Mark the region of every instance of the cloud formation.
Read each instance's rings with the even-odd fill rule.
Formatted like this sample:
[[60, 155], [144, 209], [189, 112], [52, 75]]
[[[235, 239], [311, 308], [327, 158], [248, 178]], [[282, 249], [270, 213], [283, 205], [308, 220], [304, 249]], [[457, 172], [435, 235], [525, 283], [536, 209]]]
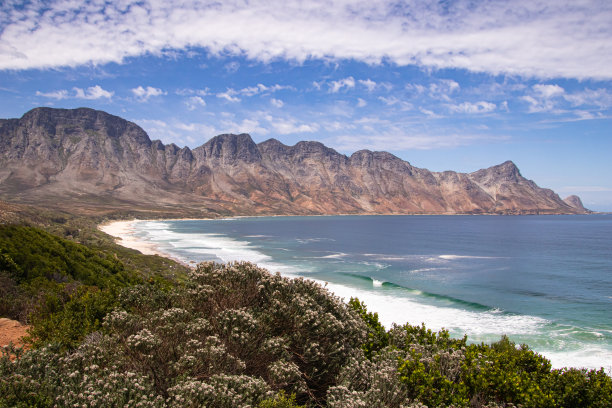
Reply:
[[528, 111], [531, 113], [550, 113], [557, 114], [566, 113], [572, 111], [577, 115], [579, 119], [594, 119], [602, 116], [589, 111], [577, 109], [569, 109], [579, 107], [590, 107], [594, 108], [596, 113], [602, 113], [596, 110], [605, 110], [612, 107], [612, 92], [602, 88], [594, 90], [588, 88], [578, 91], [572, 92], [568, 92], [562, 87], [556, 84], [538, 84], [533, 85], [529, 93], [520, 98], [529, 105]]
[[131, 90], [138, 100], [142, 102], [147, 102], [150, 97], [163, 95], [167, 94], [163, 90], [149, 86], [145, 87], [141, 86], [136, 87]]
[[[125, 0], [120, 2], [55, 0], [29, 3], [22, 7], [0, 6], [0, 69], [17, 70], [123, 62], [126, 58], [145, 55], [189, 54], [201, 47], [214, 54], [235, 55], [266, 62], [277, 59], [301, 62], [310, 59], [351, 59], [372, 63], [387, 61], [400, 65], [415, 65], [432, 68], [457, 68], [494, 74], [508, 74], [545, 78], [612, 79], [612, 3], [607, 0], [516, 0], [509, 2], [490, 0], [457, 0], [449, 2], [424, 2], [417, 0], [312, 0], [305, 2], [298, 0], [253, 0], [247, 3], [241, 0], [212, 1], [184, 0], [178, 4], [161, 0]], [[230, 72], [239, 69], [238, 63], [228, 63], [226, 69]]]
[[355, 82], [354, 77], [350, 76], [336, 81], [331, 81], [329, 84], [329, 92], [332, 93], [336, 93], [343, 89], [343, 88], [347, 89], [351, 89], [355, 87]]
[[452, 112], [461, 113], [471, 114], [480, 113], [486, 113], [494, 111], [496, 108], [496, 104], [484, 101], [480, 101], [475, 103], [468, 102], [464, 102], [459, 104], [453, 105], [448, 106]]
[[190, 96], [185, 102], [187, 106], [188, 110], [192, 111], [199, 107], [205, 107], [206, 103], [204, 99], [200, 96]]
[[58, 91], [44, 92], [38, 91], [36, 92], [36, 96], [41, 96], [47, 98], [59, 100], [65, 99], [69, 97], [68, 91], [66, 90], [56, 90]]
[[35, 96], [40, 96], [52, 99], [60, 100], [65, 99], [71, 98], [91, 100], [95, 100], [104, 98], [111, 99], [114, 94], [114, 91], [108, 91], [104, 89], [98, 85], [94, 85], [96, 86], [89, 87], [85, 89], [76, 87], [73, 88], [74, 93], [70, 94], [68, 90], [58, 90], [49, 92], [45, 92], [37, 91]]
[[105, 90], [98, 85], [85, 89], [77, 88], [78, 87], [73, 88], [76, 94], [76, 98], [82, 99], [93, 100], [104, 98], [110, 99], [115, 93], [110, 91]]
[[393, 128], [387, 131], [374, 134], [358, 134], [342, 135], [331, 138], [327, 141], [339, 150], [351, 152], [355, 150], [355, 146], [359, 146], [359, 148], [377, 151], [388, 149], [388, 145], [393, 145], [398, 150], [408, 150], [413, 149], [420, 150], [424, 150], [455, 147], [477, 143], [500, 141], [507, 139], [507, 137], [484, 134], [465, 134], [459, 133], [439, 134], [407, 133], [406, 129], [398, 128]]

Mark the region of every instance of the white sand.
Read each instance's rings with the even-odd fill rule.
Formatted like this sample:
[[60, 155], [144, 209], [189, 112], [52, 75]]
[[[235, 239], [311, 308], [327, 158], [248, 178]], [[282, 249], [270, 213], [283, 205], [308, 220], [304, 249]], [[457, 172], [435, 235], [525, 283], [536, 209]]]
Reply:
[[140, 251], [142, 254], [149, 255], [157, 255], [167, 257], [170, 255], [161, 252], [155, 244], [140, 240], [134, 236], [133, 224], [141, 220], [132, 220], [130, 221], [116, 221], [106, 224], [100, 225], [98, 228], [102, 231], [116, 238], [116, 243], [122, 246]]

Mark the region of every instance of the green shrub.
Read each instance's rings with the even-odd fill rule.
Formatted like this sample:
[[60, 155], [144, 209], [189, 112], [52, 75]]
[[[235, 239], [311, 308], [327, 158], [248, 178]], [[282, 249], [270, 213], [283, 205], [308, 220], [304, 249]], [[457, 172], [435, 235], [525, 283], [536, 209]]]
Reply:
[[273, 398], [265, 399], [259, 403], [258, 408], [307, 408], [301, 405], [297, 405], [296, 400], [295, 394], [287, 396], [283, 389]]
[[[491, 345], [467, 343], [467, 338], [452, 339], [446, 330], [434, 332], [424, 326], [396, 325], [386, 332], [375, 314], [368, 312], [364, 304], [353, 298], [348, 306], [313, 281], [282, 278], [248, 263], [217, 264], [204, 262], [180, 285], [143, 284], [127, 287], [117, 296], [111, 289], [99, 289], [72, 282], [57, 282], [38, 277], [29, 283], [43, 290], [41, 322], [36, 325], [52, 344], [22, 354], [9, 347], [0, 360], [0, 407], [25, 406], [232, 407], [288, 408], [313, 407], [345, 408], [450, 406], [459, 407], [608, 407], [612, 405], [612, 379], [601, 370], [551, 369], [549, 361], [523, 345], [518, 347], [506, 337]], [[14, 363], [9, 360], [9, 354], [20, 355]]]
[[[264, 401], [280, 405], [304, 403], [320, 406], [324, 404], [328, 388], [334, 384], [340, 371], [354, 355], [359, 354], [366, 334], [365, 326], [360, 319], [347, 305], [316, 283], [302, 279], [291, 280], [272, 274], [249, 263], [222, 264], [206, 263], [199, 266], [185, 283], [168, 290], [151, 285], [140, 285], [126, 288], [118, 298], [118, 307], [106, 316], [101, 331], [87, 335], [84, 343], [58, 360], [55, 370], [60, 373], [57, 377], [67, 376], [71, 379], [57, 388], [52, 377], [39, 371], [26, 371], [31, 378], [27, 381], [48, 384], [36, 392], [63, 401], [60, 405], [81, 404], [83, 394], [99, 405], [111, 401], [115, 404], [129, 406], [147, 401], [156, 404], [161, 401], [168, 406], [252, 407]], [[65, 304], [57, 313], [69, 313], [57, 321], [70, 322], [72, 314], [77, 315], [77, 310], [96, 311], [94, 294], [77, 297], [79, 307]], [[104, 383], [111, 376], [115, 382], [108, 387], [120, 396], [107, 395]], [[283, 397], [281, 389], [296, 397]]]
[[85, 246], [66, 239], [61, 238], [34, 227], [3, 225], [0, 229], [0, 269], [8, 273], [19, 284], [26, 283], [40, 277], [57, 282], [63, 282], [75, 280], [87, 285], [97, 286], [103, 288], [119, 285], [124, 286], [132, 282], [134, 278], [125, 272], [125, 268], [121, 262], [111, 256], [100, 251], [95, 251]]
[[539, 407], [554, 406], [554, 401], [546, 389], [546, 377], [550, 375], [551, 367], [550, 362], [545, 358], [532, 351], [525, 344], [518, 347], [505, 336], [499, 342], [488, 345], [482, 344], [469, 346], [466, 351], [463, 374], [463, 380], [472, 398], [481, 401], [490, 401], [510, 403], [527, 407]]
[[107, 289], [101, 290], [95, 287], [83, 286], [78, 286], [64, 299], [56, 293], [50, 292], [45, 293], [44, 297], [30, 315], [30, 321], [31, 327], [28, 333], [33, 346], [40, 346], [50, 343], [57, 343], [66, 348], [76, 348], [87, 334], [101, 330], [103, 318], [118, 304], [116, 289]]
[[100, 329], [103, 317], [116, 306], [119, 288], [141, 281], [136, 274], [126, 271], [122, 263], [113, 256], [102, 251], [97, 251], [69, 240], [55, 236], [35, 227], [4, 225], [0, 228], [0, 315], [30, 323], [30, 342], [35, 346], [40, 346], [51, 342], [60, 344], [63, 348], [75, 348], [87, 334]]
[[612, 379], [605, 373], [603, 369], [597, 370], [591, 370], [571, 368], [565, 368], [558, 370], [553, 370], [547, 380], [548, 386], [550, 391], [554, 397], [556, 406], [563, 407], [571, 407], [580, 408], [585, 407], [603, 408], [612, 406]]
[[357, 312], [366, 325], [367, 329], [367, 338], [363, 346], [364, 353], [368, 359], [372, 358], [373, 354], [385, 348], [389, 343], [389, 336], [383, 325], [379, 322], [378, 313], [374, 313], [368, 312], [365, 304], [356, 298], [351, 298], [348, 303], [351, 308]]

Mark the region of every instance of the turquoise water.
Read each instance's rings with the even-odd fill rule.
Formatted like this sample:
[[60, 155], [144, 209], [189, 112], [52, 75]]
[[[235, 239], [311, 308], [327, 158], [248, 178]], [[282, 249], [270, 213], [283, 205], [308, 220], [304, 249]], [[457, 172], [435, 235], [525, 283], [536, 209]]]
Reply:
[[164, 251], [186, 262], [247, 260], [289, 276], [304, 276], [320, 281], [336, 294], [347, 299], [356, 295], [378, 314], [387, 328], [393, 323], [425, 324], [432, 329], [447, 328], [454, 337], [468, 334], [470, 341], [495, 341], [504, 333], [518, 343], [526, 343], [549, 358], [555, 367], [570, 366], [611, 369], [612, 365], [612, 215], [589, 215], [584, 216], [387, 216], [281, 217], [242, 218], [219, 220], [145, 221], [134, 224], [136, 236], [155, 243]]

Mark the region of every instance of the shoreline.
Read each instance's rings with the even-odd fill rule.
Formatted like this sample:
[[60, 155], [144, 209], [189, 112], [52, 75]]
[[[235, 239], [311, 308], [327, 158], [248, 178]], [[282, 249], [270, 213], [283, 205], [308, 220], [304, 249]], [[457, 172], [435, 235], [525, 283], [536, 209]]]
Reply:
[[[144, 255], [155, 255], [170, 259], [190, 268], [195, 268], [195, 265], [183, 261], [160, 249], [159, 245], [153, 243], [139, 238], [135, 236], [135, 231], [133, 225], [138, 222], [151, 221], [155, 220], [148, 220], [135, 219], [131, 220], [124, 220], [112, 221], [98, 225], [97, 229], [113, 237], [115, 243], [126, 248], [132, 249], [140, 252]], [[175, 220], [191, 220], [189, 219], [172, 219]]]
[[[117, 244], [129, 248], [137, 250], [147, 255], [157, 255], [174, 260], [193, 269], [197, 264], [193, 262], [189, 264], [174, 257], [165, 251], [157, 244], [147, 241], [145, 237], [135, 236], [136, 230], [133, 225], [138, 222], [155, 221], [184, 221], [207, 220], [226, 220], [250, 218], [262, 218], [273, 217], [268, 215], [258, 215], [254, 216], [238, 216], [218, 218], [183, 218], [161, 219], [137, 219], [118, 221], [112, 221], [99, 225], [98, 229], [114, 237]], [[537, 352], [547, 357], [554, 367], [558, 368], [565, 367], [578, 367], [595, 368], [600, 366], [592, 363], [592, 359], [585, 356], [583, 351], [578, 350], [568, 352], [544, 347], [539, 348]], [[398, 306], [394, 310], [405, 306], [401, 299], [390, 302], [384, 293], [373, 292], [368, 294], [371, 298], [368, 305], [379, 313], [381, 320], [386, 327], [390, 327], [393, 322], [400, 324], [406, 321], [418, 321], [413, 319], [397, 320], [394, 314], [389, 312], [388, 307], [384, 307], [384, 304], [392, 304]], [[320, 284], [345, 301], [350, 297], [356, 296], [355, 290], [341, 284], [318, 279], [308, 278]], [[295, 277], [292, 273], [274, 268], [263, 263], [255, 262], [260, 266], [267, 269], [272, 273], [276, 271], [289, 278]], [[428, 326], [436, 330], [446, 327], [445, 323], [427, 321]], [[509, 333], [510, 337], [531, 335], [522, 333], [515, 334]], [[326, 215], [313, 215], [310, 217], [329, 217]], [[424, 315], [428, 313], [427, 305], [425, 305]], [[365, 301], [365, 296], [357, 295], [361, 299]], [[574, 361], [574, 357], [585, 361]], [[475, 333], [469, 332], [471, 337]]]

